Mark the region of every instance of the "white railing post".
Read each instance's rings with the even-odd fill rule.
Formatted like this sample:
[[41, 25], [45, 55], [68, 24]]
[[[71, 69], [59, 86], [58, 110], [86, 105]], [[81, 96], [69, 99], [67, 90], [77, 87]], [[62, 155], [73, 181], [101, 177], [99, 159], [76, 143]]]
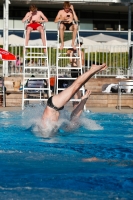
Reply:
[[[9, 13], [9, 0], [5, 0], [5, 3], [3, 5], [3, 16], [4, 14], [3, 19], [4, 17], [3, 25], [4, 23], [3, 27], [3, 31], [4, 45], [3, 44], [4, 49], [8, 51], [8, 27]], [[8, 76], [8, 61], [3, 61], [3, 76]]]

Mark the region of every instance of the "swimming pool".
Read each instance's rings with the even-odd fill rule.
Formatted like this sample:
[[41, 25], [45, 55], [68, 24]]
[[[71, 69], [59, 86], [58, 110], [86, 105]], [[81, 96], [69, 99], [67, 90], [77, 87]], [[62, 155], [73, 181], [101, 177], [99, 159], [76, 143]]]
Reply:
[[[28, 108], [22, 112], [1, 112], [0, 115], [0, 184], [0, 199], [11, 199], [15, 200], [22, 199], [52, 199], [56, 200], [63, 199], [84, 199], [82, 200], [94, 199], [98, 200], [105, 199], [117, 199], [126, 200], [133, 199], [133, 114], [126, 114], [90, 113], [85, 113], [81, 118], [83, 125], [71, 132], [60, 131], [53, 136], [46, 137], [42, 137], [35, 132], [35, 121], [41, 115], [43, 110], [41, 106]], [[67, 112], [63, 111], [62, 116], [68, 116]], [[95, 157], [99, 160], [91, 161], [91, 157]], [[62, 125], [61, 130], [64, 129]]]

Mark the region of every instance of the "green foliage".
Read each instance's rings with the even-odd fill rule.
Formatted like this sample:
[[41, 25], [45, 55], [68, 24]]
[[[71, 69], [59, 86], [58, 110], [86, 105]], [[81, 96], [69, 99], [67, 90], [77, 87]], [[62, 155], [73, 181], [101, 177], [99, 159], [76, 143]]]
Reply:
[[64, 41], [67, 41], [72, 39], [72, 32], [66, 32], [64, 35]]
[[124, 67], [128, 68], [128, 52], [115, 53], [105, 52], [93, 52], [88, 55], [88, 53], [85, 53], [85, 60], [88, 60], [89, 57], [89, 61], [92, 63], [95, 63], [93, 62], [101, 64], [102, 63], [107, 63], [108, 67], [121, 67], [126, 66]]
[[[72, 39], [72, 32], [64, 32], [64, 41], [67, 41]], [[60, 43], [60, 40], [59, 41]]]
[[9, 52], [10, 52], [15, 55], [20, 55], [20, 57], [23, 57], [23, 47], [21, 46], [9, 46], [9, 50], [8, 48]]
[[[114, 52], [116, 53], [108, 52], [92, 52], [90, 53], [85, 53], [85, 60], [88, 61], [89, 59], [89, 63], [97, 63], [95, 64], [107, 63], [108, 67], [121, 68], [121, 67], [128, 68], [128, 52]], [[55, 48], [50, 48], [52, 47], [48, 48], [48, 57], [49, 65], [54, 65], [56, 66], [57, 49]], [[15, 55], [20, 55], [21, 58], [23, 58], [23, 54], [24, 50], [22, 45], [22, 47], [18, 46], [10, 46], [9, 49], [9, 51], [13, 53]], [[69, 58], [64, 58], [66, 59], [59, 59], [58, 62], [58, 66], [64, 67], [68, 65], [70, 63]], [[34, 56], [34, 53], [40, 53], [44, 50], [41, 48], [34, 48], [36, 49], [32, 49], [32, 52]], [[72, 38], [72, 33], [66, 33], [65, 36], [65, 40], [68, 40]], [[62, 49], [64, 50], [59, 50], [59, 53], [63, 54], [60, 56], [64, 56], [66, 54], [67, 50], [68, 49]], [[36, 62], [38, 62], [38, 59], [36, 58], [33, 60]], [[45, 62], [45, 59], [42, 58], [42, 62]], [[85, 51], [85, 49], [81, 49], [83, 50], [84, 53]], [[1, 65], [2, 63], [2, 61], [0, 61]], [[1, 47], [2, 49], [2, 46]]]

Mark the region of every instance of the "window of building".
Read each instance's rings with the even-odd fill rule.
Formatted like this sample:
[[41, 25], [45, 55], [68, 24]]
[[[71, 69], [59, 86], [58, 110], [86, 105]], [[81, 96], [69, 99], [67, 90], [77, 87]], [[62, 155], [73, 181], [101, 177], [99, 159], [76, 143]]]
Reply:
[[101, 12], [97, 11], [93, 11], [93, 19], [103, 19], [101, 20], [106, 19], [111, 20], [115, 19], [119, 19], [119, 12], [114, 13], [116, 12], [109, 12], [99, 11]]
[[86, 11], [88, 12], [84, 11], [80, 11], [80, 19], [92, 19], [93, 17], [93, 11]]
[[120, 13], [119, 16], [120, 19], [128, 19], [128, 12], [126, 13]]
[[80, 22], [80, 30], [93, 30], [93, 20], [85, 19], [81, 19]]
[[118, 30], [119, 26], [119, 19], [118, 21], [116, 20], [117, 21], [109, 20], [104, 21], [106, 20], [93, 20], [94, 28], [97, 30], [111, 30], [109, 31], [114, 30]]
[[3, 18], [3, 7], [0, 6], [0, 18]]
[[121, 30], [125, 31], [123, 30], [128, 30], [128, 22], [123, 20], [120, 21], [121, 29]]

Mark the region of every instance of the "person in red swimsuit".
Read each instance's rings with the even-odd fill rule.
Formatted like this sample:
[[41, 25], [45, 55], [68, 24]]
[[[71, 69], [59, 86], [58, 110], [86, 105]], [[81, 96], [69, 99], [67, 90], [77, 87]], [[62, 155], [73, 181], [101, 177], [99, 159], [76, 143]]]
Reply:
[[[35, 5], [31, 5], [29, 9], [31, 11], [29, 12], [28, 12], [22, 20], [22, 22], [24, 22], [28, 20], [29, 22], [29, 23], [26, 28], [27, 32], [26, 30], [26, 40], [25, 45], [28, 46], [28, 43], [31, 31], [36, 30], [38, 30], [40, 32], [43, 45], [46, 46], [46, 40], [44, 32], [43, 27], [41, 24], [41, 23], [46, 22], [48, 22], [48, 20], [46, 16], [40, 11], [38, 11], [36, 6]], [[46, 48], [44, 48], [44, 53], [46, 53]]]

